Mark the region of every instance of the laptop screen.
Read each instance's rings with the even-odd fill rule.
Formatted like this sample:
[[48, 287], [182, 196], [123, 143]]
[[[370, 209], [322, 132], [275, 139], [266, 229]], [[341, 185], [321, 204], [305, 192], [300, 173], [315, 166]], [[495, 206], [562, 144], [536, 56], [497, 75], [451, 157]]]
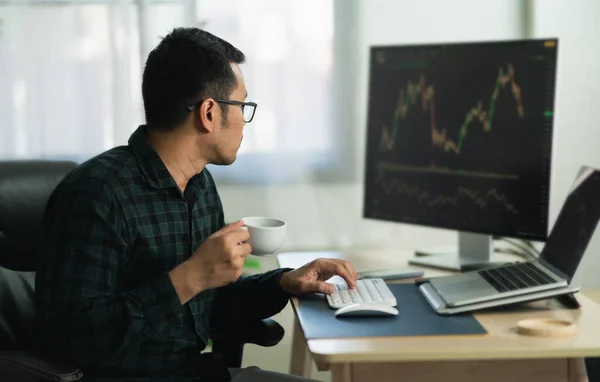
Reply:
[[544, 266], [548, 266], [570, 282], [574, 275], [588, 245], [590, 240], [594, 233], [600, 216], [600, 171], [584, 166], [580, 171], [562, 207], [540, 256], [540, 261]]

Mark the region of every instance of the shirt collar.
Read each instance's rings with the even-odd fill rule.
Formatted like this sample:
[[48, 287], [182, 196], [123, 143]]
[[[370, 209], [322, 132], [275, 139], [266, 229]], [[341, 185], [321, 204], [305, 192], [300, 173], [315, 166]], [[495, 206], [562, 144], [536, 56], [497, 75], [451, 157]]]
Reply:
[[[177, 187], [177, 184], [160, 157], [150, 143], [146, 125], [141, 125], [133, 132], [128, 141], [130, 147], [139, 164], [142, 173], [152, 187], [159, 189]], [[208, 179], [204, 169], [201, 173], [191, 178], [186, 189], [190, 186], [204, 190], [207, 186]]]

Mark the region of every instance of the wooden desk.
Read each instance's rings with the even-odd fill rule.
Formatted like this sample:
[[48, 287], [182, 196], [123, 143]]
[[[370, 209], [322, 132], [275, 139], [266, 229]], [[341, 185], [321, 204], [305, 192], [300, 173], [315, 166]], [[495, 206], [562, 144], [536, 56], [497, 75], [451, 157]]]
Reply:
[[[488, 382], [503, 381], [587, 381], [582, 357], [600, 357], [600, 306], [582, 294], [576, 297], [582, 306], [579, 310], [565, 309], [554, 300], [539, 302], [507, 312], [497, 313], [479, 313], [474, 315], [489, 333], [482, 337], [439, 336], [433, 337], [392, 337], [337, 339], [317, 339], [305, 340], [297, 312], [299, 307], [297, 299], [291, 299], [295, 315], [295, 323], [290, 374], [309, 377], [313, 360], [319, 370], [331, 370], [333, 382], [384, 381], [482, 381]], [[407, 266], [407, 260], [412, 254], [407, 252], [355, 250], [340, 252], [309, 252], [283, 253], [277, 256], [280, 267], [296, 268], [318, 257], [333, 257], [351, 260], [358, 271]], [[515, 332], [514, 326], [520, 319], [538, 317], [574, 320], [577, 325], [577, 333], [573, 336], [561, 338], [540, 338], [523, 336]], [[426, 277], [442, 275], [448, 272], [424, 268]]]

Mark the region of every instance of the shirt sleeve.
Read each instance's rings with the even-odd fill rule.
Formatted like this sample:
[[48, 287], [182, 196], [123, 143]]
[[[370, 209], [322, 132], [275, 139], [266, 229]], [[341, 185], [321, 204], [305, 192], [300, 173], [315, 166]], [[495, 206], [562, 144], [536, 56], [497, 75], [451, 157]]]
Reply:
[[271, 317], [283, 310], [289, 300], [289, 295], [282, 288], [280, 282], [281, 275], [285, 272], [292, 270], [287, 268], [281, 268], [260, 274], [254, 275], [243, 276], [234, 283], [228, 285], [217, 289], [213, 303], [211, 322], [211, 327], [228, 327], [237, 323], [249, 320], [259, 320]]
[[84, 367], [105, 356], [136, 343], [159, 330], [181, 309], [181, 304], [167, 272], [150, 275], [143, 282], [123, 290], [123, 273], [127, 262], [128, 238], [123, 212], [111, 188], [101, 180], [89, 178], [59, 186], [49, 200], [44, 218], [43, 249], [36, 274], [36, 348], [48, 358], [80, 367]]
[[[260, 274], [243, 276], [233, 283], [216, 289], [211, 311], [210, 323], [212, 328], [227, 327], [246, 320], [259, 320], [271, 317], [283, 310], [289, 300], [289, 296], [281, 287], [280, 280], [283, 273], [293, 269], [287, 268], [282, 268]], [[207, 171], [207, 175], [214, 188], [213, 192], [217, 195], [219, 214], [218, 228], [225, 226], [223, 207], [211, 174]]]

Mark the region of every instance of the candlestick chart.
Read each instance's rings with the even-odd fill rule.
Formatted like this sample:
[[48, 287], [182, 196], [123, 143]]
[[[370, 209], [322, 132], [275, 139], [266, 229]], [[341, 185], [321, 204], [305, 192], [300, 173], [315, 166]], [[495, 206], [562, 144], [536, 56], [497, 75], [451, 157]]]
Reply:
[[502, 90], [506, 89], [508, 84], [515, 101], [515, 107], [519, 117], [524, 117], [524, 111], [521, 96], [521, 89], [515, 80], [515, 71], [512, 65], [508, 63], [506, 73], [500, 68], [489, 102], [489, 107], [485, 109], [481, 100], [465, 114], [465, 118], [458, 130], [458, 137], [454, 140], [449, 137], [446, 129], [439, 130], [436, 123], [435, 110], [435, 85], [428, 85], [425, 76], [421, 74], [419, 82], [414, 83], [409, 81], [406, 86], [400, 89], [396, 108], [394, 114], [391, 133], [387, 126], [382, 127], [381, 142], [381, 150], [393, 150], [399, 127], [411, 109], [419, 107], [421, 112], [429, 114], [429, 128], [431, 136], [431, 144], [439, 147], [446, 152], [460, 153], [469, 129], [473, 124], [477, 124], [484, 132], [488, 132], [492, 128], [497, 100]]
[[556, 45], [543, 41], [529, 44], [459, 44], [372, 48], [369, 82], [364, 212], [367, 217], [446, 227], [460, 227], [497, 232], [525, 232], [538, 238], [546, 234], [550, 163], [552, 142]]

